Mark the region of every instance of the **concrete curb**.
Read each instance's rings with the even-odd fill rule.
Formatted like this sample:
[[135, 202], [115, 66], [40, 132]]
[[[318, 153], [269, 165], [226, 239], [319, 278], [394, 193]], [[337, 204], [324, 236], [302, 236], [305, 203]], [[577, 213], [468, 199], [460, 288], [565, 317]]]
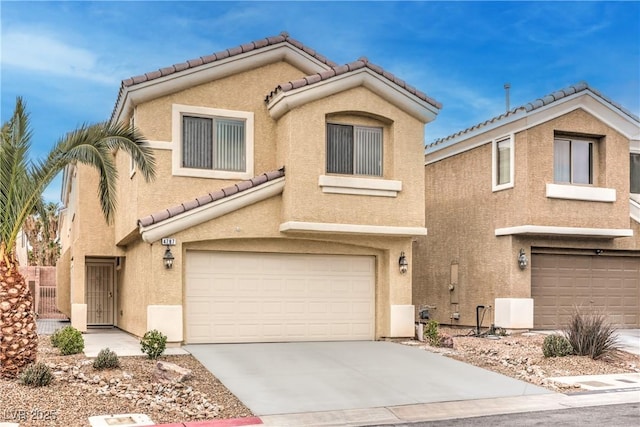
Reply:
[[264, 426], [283, 427], [303, 426], [308, 427], [349, 426], [378, 425], [460, 419], [483, 416], [566, 409], [593, 406], [599, 406], [630, 403], [640, 403], [640, 390], [633, 389], [626, 391], [595, 393], [578, 393], [570, 395], [560, 394], [539, 395], [434, 403], [378, 408], [294, 414], [270, 415], [260, 417]]
[[222, 427], [259, 426], [263, 424], [260, 418], [256, 417], [248, 417], [244, 418], [240, 418], [216, 420], [202, 421], [194, 421], [181, 423], [161, 424], [156, 425], [156, 427]]

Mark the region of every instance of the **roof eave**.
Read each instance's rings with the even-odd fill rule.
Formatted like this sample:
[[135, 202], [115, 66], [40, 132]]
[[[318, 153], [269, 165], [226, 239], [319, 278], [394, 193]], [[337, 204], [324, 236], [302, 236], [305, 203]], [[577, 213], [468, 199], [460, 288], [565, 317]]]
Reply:
[[[618, 108], [606, 99], [590, 90], [586, 89], [543, 106], [527, 111], [523, 108], [503, 118], [463, 133], [440, 144], [427, 146], [424, 163], [429, 164], [491, 142], [491, 139], [472, 141], [479, 136], [486, 134], [501, 128], [505, 128], [504, 134], [520, 132], [578, 109], [582, 109], [595, 116], [631, 140], [639, 139], [640, 129], [640, 124], [633, 116]], [[592, 101], [576, 101], [581, 98], [585, 98]], [[520, 120], [525, 120], [520, 124], [515, 124]]]
[[119, 96], [112, 117], [112, 123], [122, 122], [123, 118], [130, 114], [135, 105], [192, 87], [256, 68], [262, 66], [281, 61], [287, 62], [300, 69], [303, 73], [310, 74], [326, 71], [330, 66], [285, 41], [279, 44], [268, 46], [195, 67], [190, 68], [164, 76], [129, 86], [122, 84]]
[[362, 85], [424, 123], [432, 122], [438, 113], [439, 109], [378, 75], [367, 68], [363, 68], [355, 71], [292, 90], [279, 92], [270, 99], [267, 105], [271, 117], [277, 120], [285, 114], [293, 109], [306, 104]]
[[153, 243], [164, 237], [170, 236], [187, 229], [266, 199], [282, 193], [285, 185], [285, 176], [271, 181], [269, 181], [261, 185], [188, 211], [178, 215], [166, 219], [166, 220], [146, 226], [139, 225], [139, 230], [143, 240], [148, 243]]

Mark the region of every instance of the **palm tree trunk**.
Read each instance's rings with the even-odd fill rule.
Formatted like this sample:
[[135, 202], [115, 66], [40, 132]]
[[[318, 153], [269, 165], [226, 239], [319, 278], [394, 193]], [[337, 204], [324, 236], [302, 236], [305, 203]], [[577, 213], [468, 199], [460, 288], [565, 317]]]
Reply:
[[37, 352], [37, 342], [36, 321], [33, 304], [33, 297], [23, 277], [19, 272], [16, 266], [7, 266], [6, 262], [0, 259], [0, 377], [15, 378], [23, 368], [36, 360]]

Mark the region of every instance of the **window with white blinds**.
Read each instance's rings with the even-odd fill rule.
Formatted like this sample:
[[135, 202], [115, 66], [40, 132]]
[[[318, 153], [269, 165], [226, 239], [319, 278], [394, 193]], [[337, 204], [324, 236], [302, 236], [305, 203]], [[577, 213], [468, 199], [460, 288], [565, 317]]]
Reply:
[[183, 120], [182, 149], [182, 158], [181, 167], [186, 168], [203, 169], [236, 172], [242, 172], [246, 171], [245, 121], [225, 118], [216, 118], [189, 116], [184, 115]]
[[383, 143], [382, 138], [382, 128], [333, 124], [327, 124], [327, 173], [359, 175], [382, 176]]

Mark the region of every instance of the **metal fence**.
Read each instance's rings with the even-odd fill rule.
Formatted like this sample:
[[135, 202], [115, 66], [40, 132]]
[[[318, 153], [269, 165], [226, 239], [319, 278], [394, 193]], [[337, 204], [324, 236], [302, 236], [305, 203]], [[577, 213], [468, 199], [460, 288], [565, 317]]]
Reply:
[[37, 293], [38, 301], [36, 302], [37, 306], [37, 312], [40, 319], [66, 319], [66, 316], [57, 309], [56, 302], [56, 286], [38, 286], [39, 290]]

